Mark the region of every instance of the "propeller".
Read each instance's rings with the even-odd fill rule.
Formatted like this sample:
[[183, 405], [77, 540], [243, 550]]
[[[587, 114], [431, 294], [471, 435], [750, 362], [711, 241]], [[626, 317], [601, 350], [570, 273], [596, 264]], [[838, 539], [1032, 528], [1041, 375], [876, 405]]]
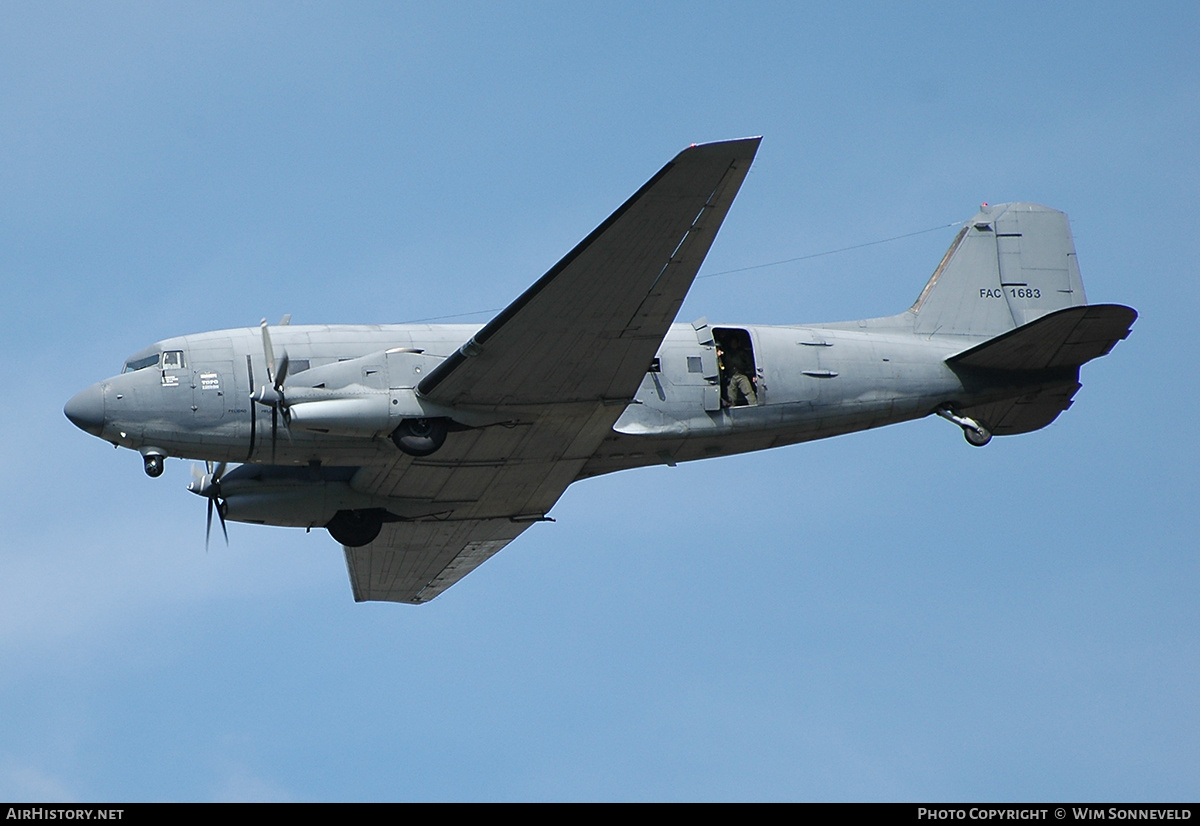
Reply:
[[219, 462], [215, 467], [211, 461], [207, 461], [203, 473], [198, 465], [191, 466], [193, 480], [188, 486], [189, 491], [208, 499], [206, 530], [206, 551], [208, 551], [214, 508], [217, 514], [227, 546], [229, 541], [226, 527], [224, 503], [221, 498], [221, 489], [220, 484], [226, 468], [226, 462]]
[[289, 417], [286, 399], [282, 390], [288, 372], [289, 358], [285, 349], [277, 367], [266, 319], [260, 321], [263, 340], [264, 357], [267, 369], [268, 384], [262, 386], [250, 396], [252, 401], [270, 408], [272, 419], [271, 431], [272, 461], [274, 463], [279, 419], [282, 411], [286, 434], [291, 439], [290, 432], [287, 428]]

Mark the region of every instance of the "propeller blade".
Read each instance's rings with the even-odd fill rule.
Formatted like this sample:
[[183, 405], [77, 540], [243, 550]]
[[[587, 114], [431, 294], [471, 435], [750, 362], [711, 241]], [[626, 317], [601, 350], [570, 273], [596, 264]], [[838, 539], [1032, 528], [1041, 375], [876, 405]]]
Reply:
[[260, 323], [263, 339], [264, 356], [266, 363], [269, 384], [261, 387], [251, 395], [252, 401], [271, 407], [272, 413], [271, 441], [272, 445], [272, 462], [276, 462], [276, 453], [280, 410], [283, 415], [285, 431], [290, 444], [292, 440], [290, 432], [287, 428], [289, 419], [286, 399], [283, 392], [283, 386], [287, 376], [290, 362], [287, 352], [283, 351], [281, 359], [277, 365], [267, 322], [264, 317]]
[[275, 378], [274, 385], [277, 392], [279, 392], [282, 399], [282, 388], [285, 381], [289, 365], [289, 356], [285, 349], [278, 367], [278, 372]]
[[212, 517], [214, 506], [214, 498], [209, 498], [208, 500], [206, 526], [206, 539], [205, 543], [206, 553], [208, 552], [211, 532]]
[[268, 374], [268, 380], [274, 383], [275, 369], [275, 362], [274, 353], [269, 334], [267, 321], [264, 317], [259, 324], [262, 331], [264, 352]]
[[212, 461], [206, 461], [205, 468], [206, 472], [202, 472], [198, 464], [192, 464], [193, 482], [188, 486], [188, 490], [208, 498], [206, 521], [205, 546], [207, 552], [210, 546], [212, 519], [215, 508], [227, 546], [229, 541], [225, 517], [225, 511], [221, 498], [221, 480], [226, 471], [227, 463], [223, 461], [214, 465]]

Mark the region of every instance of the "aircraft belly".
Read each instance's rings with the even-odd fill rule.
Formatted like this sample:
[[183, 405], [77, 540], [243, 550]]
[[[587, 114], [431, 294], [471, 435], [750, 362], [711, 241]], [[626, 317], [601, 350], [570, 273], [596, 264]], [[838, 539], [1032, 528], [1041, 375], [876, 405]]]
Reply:
[[949, 399], [966, 394], [960, 378], [943, 363], [940, 348], [931, 354], [929, 345], [879, 336], [874, 341], [856, 332], [818, 331], [819, 346], [795, 343], [813, 340], [814, 331], [794, 328], [755, 329], [770, 391], [768, 404], [704, 411], [698, 403], [683, 404], [668, 393], [665, 401], [654, 394], [643, 394], [646, 403], [628, 406], [611, 434], [581, 472], [580, 478], [635, 467], [722, 456], [814, 440], [924, 417]]
[[[690, 427], [685, 434], [657, 432], [628, 433], [614, 432], [580, 471], [579, 479], [643, 466], [681, 462], [738, 454], [805, 442], [920, 418], [929, 415], [946, 397], [945, 391], [892, 397], [885, 395], [844, 400], [834, 403], [795, 402], [750, 409], [735, 409], [724, 427]], [[699, 424], [698, 418], [688, 424]]]

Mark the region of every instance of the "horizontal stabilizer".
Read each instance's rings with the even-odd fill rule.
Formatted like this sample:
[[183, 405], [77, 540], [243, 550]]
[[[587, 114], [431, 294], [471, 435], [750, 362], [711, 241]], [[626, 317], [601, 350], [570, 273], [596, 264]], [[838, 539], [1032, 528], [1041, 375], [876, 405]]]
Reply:
[[1122, 305], [1101, 304], [1069, 307], [1053, 312], [946, 359], [951, 366], [1010, 371], [1025, 371], [1078, 366], [1109, 353], [1117, 342], [1127, 337], [1137, 316], [1136, 310]]

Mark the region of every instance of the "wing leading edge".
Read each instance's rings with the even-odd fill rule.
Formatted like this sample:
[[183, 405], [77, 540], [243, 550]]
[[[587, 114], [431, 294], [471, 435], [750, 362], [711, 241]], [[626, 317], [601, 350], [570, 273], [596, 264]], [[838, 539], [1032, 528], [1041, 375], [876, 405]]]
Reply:
[[438, 520], [387, 523], [376, 540], [362, 548], [344, 548], [355, 599], [423, 603], [440, 594], [543, 517], [578, 475], [636, 391], [694, 279], [748, 171], [761, 139], [757, 137], [690, 147], [679, 154], [539, 280], [426, 377], [418, 388], [422, 395], [445, 406], [505, 409], [511, 426], [456, 432], [436, 454], [417, 460], [398, 454], [385, 464], [361, 468], [352, 484], [358, 490], [391, 497], [417, 491], [443, 507]]
[[559, 262], [420, 383], [420, 394], [445, 405], [494, 406], [631, 399], [694, 279], [748, 171], [761, 137], [694, 146], [681, 152]]

